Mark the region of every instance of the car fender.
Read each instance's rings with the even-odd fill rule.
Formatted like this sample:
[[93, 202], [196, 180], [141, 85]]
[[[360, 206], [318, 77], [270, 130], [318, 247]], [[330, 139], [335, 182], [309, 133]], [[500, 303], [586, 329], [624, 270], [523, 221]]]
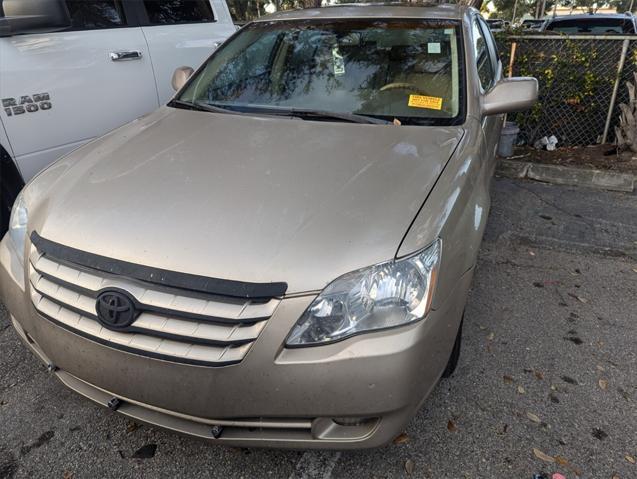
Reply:
[[[475, 265], [490, 206], [489, 185], [490, 181], [489, 164], [483, 156], [483, 132], [480, 124], [474, 117], [468, 117], [466, 133], [416, 216], [397, 251], [397, 257], [403, 257], [422, 249], [440, 236], [443, 245], [440, 272], [438, 278], [437, 290], [447, 292], [453, 290], [453, 286], [461, 276]], [[447, 299], [445, 295], [435, 294], [433, 304], [434, 310]]]

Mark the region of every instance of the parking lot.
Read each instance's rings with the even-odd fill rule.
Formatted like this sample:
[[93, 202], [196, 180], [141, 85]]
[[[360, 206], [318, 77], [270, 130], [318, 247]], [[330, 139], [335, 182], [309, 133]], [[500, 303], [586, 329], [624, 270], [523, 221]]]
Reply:
[[223, 448], [133, 423], [67, 390], [21, 345], [3, 310], [0, 315], [0, 477], [265, 477], [326, 478], [330, 477], [531, 478], [534, 474], [560, 472], [568, 478], [637, 478], [637, 416], [635, 412], [637, 397], [637, 301], [637, 196], [501, 179], [494, 183], [492, 211], [466, 313], [463, 348], [459, 367], [453, 378], [441, 382], [402, 436], [385, 448], [359, 452], [312, 452]]

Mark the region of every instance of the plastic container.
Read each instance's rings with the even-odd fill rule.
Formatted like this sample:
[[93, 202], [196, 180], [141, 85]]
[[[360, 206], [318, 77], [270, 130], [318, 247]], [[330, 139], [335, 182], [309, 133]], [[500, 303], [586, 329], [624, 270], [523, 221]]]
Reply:
[[517, 142], [517, 138], [520, 130], [516, 124], [512, 122], [506, 122], [502, 129], [499, 143], [497, 152], [499, 156], [504, 157], [509, 157], [513, 155], [513, 149]]

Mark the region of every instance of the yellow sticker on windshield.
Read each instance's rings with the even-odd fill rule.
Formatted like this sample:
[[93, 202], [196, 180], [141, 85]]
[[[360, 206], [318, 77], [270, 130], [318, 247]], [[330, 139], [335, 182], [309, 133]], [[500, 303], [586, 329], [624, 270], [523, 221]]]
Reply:
[[418, 108], [423, 108], [437, 110], [442, 110], [442, 104], [444, 98], [410, 94], [409, 97], [408, 106]]

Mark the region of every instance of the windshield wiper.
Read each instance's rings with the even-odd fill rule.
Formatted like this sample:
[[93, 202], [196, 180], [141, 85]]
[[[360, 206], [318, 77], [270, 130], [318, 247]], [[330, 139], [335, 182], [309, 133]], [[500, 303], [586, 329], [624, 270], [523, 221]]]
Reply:
[[237, 106], [237, 109], [225, 108], [201, 102], [192, 103], [181, 100], [174, 100], [167, 105], [170, 106], [200, 111], [205, 111], [219, 113], [232, 113], [236, 114], [247, 113], [268, 114], [288, 116], [296, 117], [304, 119], [334, 119], [347, 122], [365, 124], [390, 124], [390, 121], [367, 115], [321, 110], [291, 108], [277, 107], [267, 107]]
[[389, 124], [392, 122], [382, 119], [376, 118], [372, 116], [359, 114], [321, 110], [301, 109], [292, 108], [288, 109], [274, 110], [284, 114], [305, 119], [334, 119], [353, 123], [368, 124]]
[[192, 110], [199, 111], [203, 111], [217, 113], [225, 113], [238, 114], [238, 112], [232, 110], [211, 105], [201, 102], [197, 102], [193, 103], [180, 100], [173, 100], [167, 104], [169, 106], [179, 108]]

